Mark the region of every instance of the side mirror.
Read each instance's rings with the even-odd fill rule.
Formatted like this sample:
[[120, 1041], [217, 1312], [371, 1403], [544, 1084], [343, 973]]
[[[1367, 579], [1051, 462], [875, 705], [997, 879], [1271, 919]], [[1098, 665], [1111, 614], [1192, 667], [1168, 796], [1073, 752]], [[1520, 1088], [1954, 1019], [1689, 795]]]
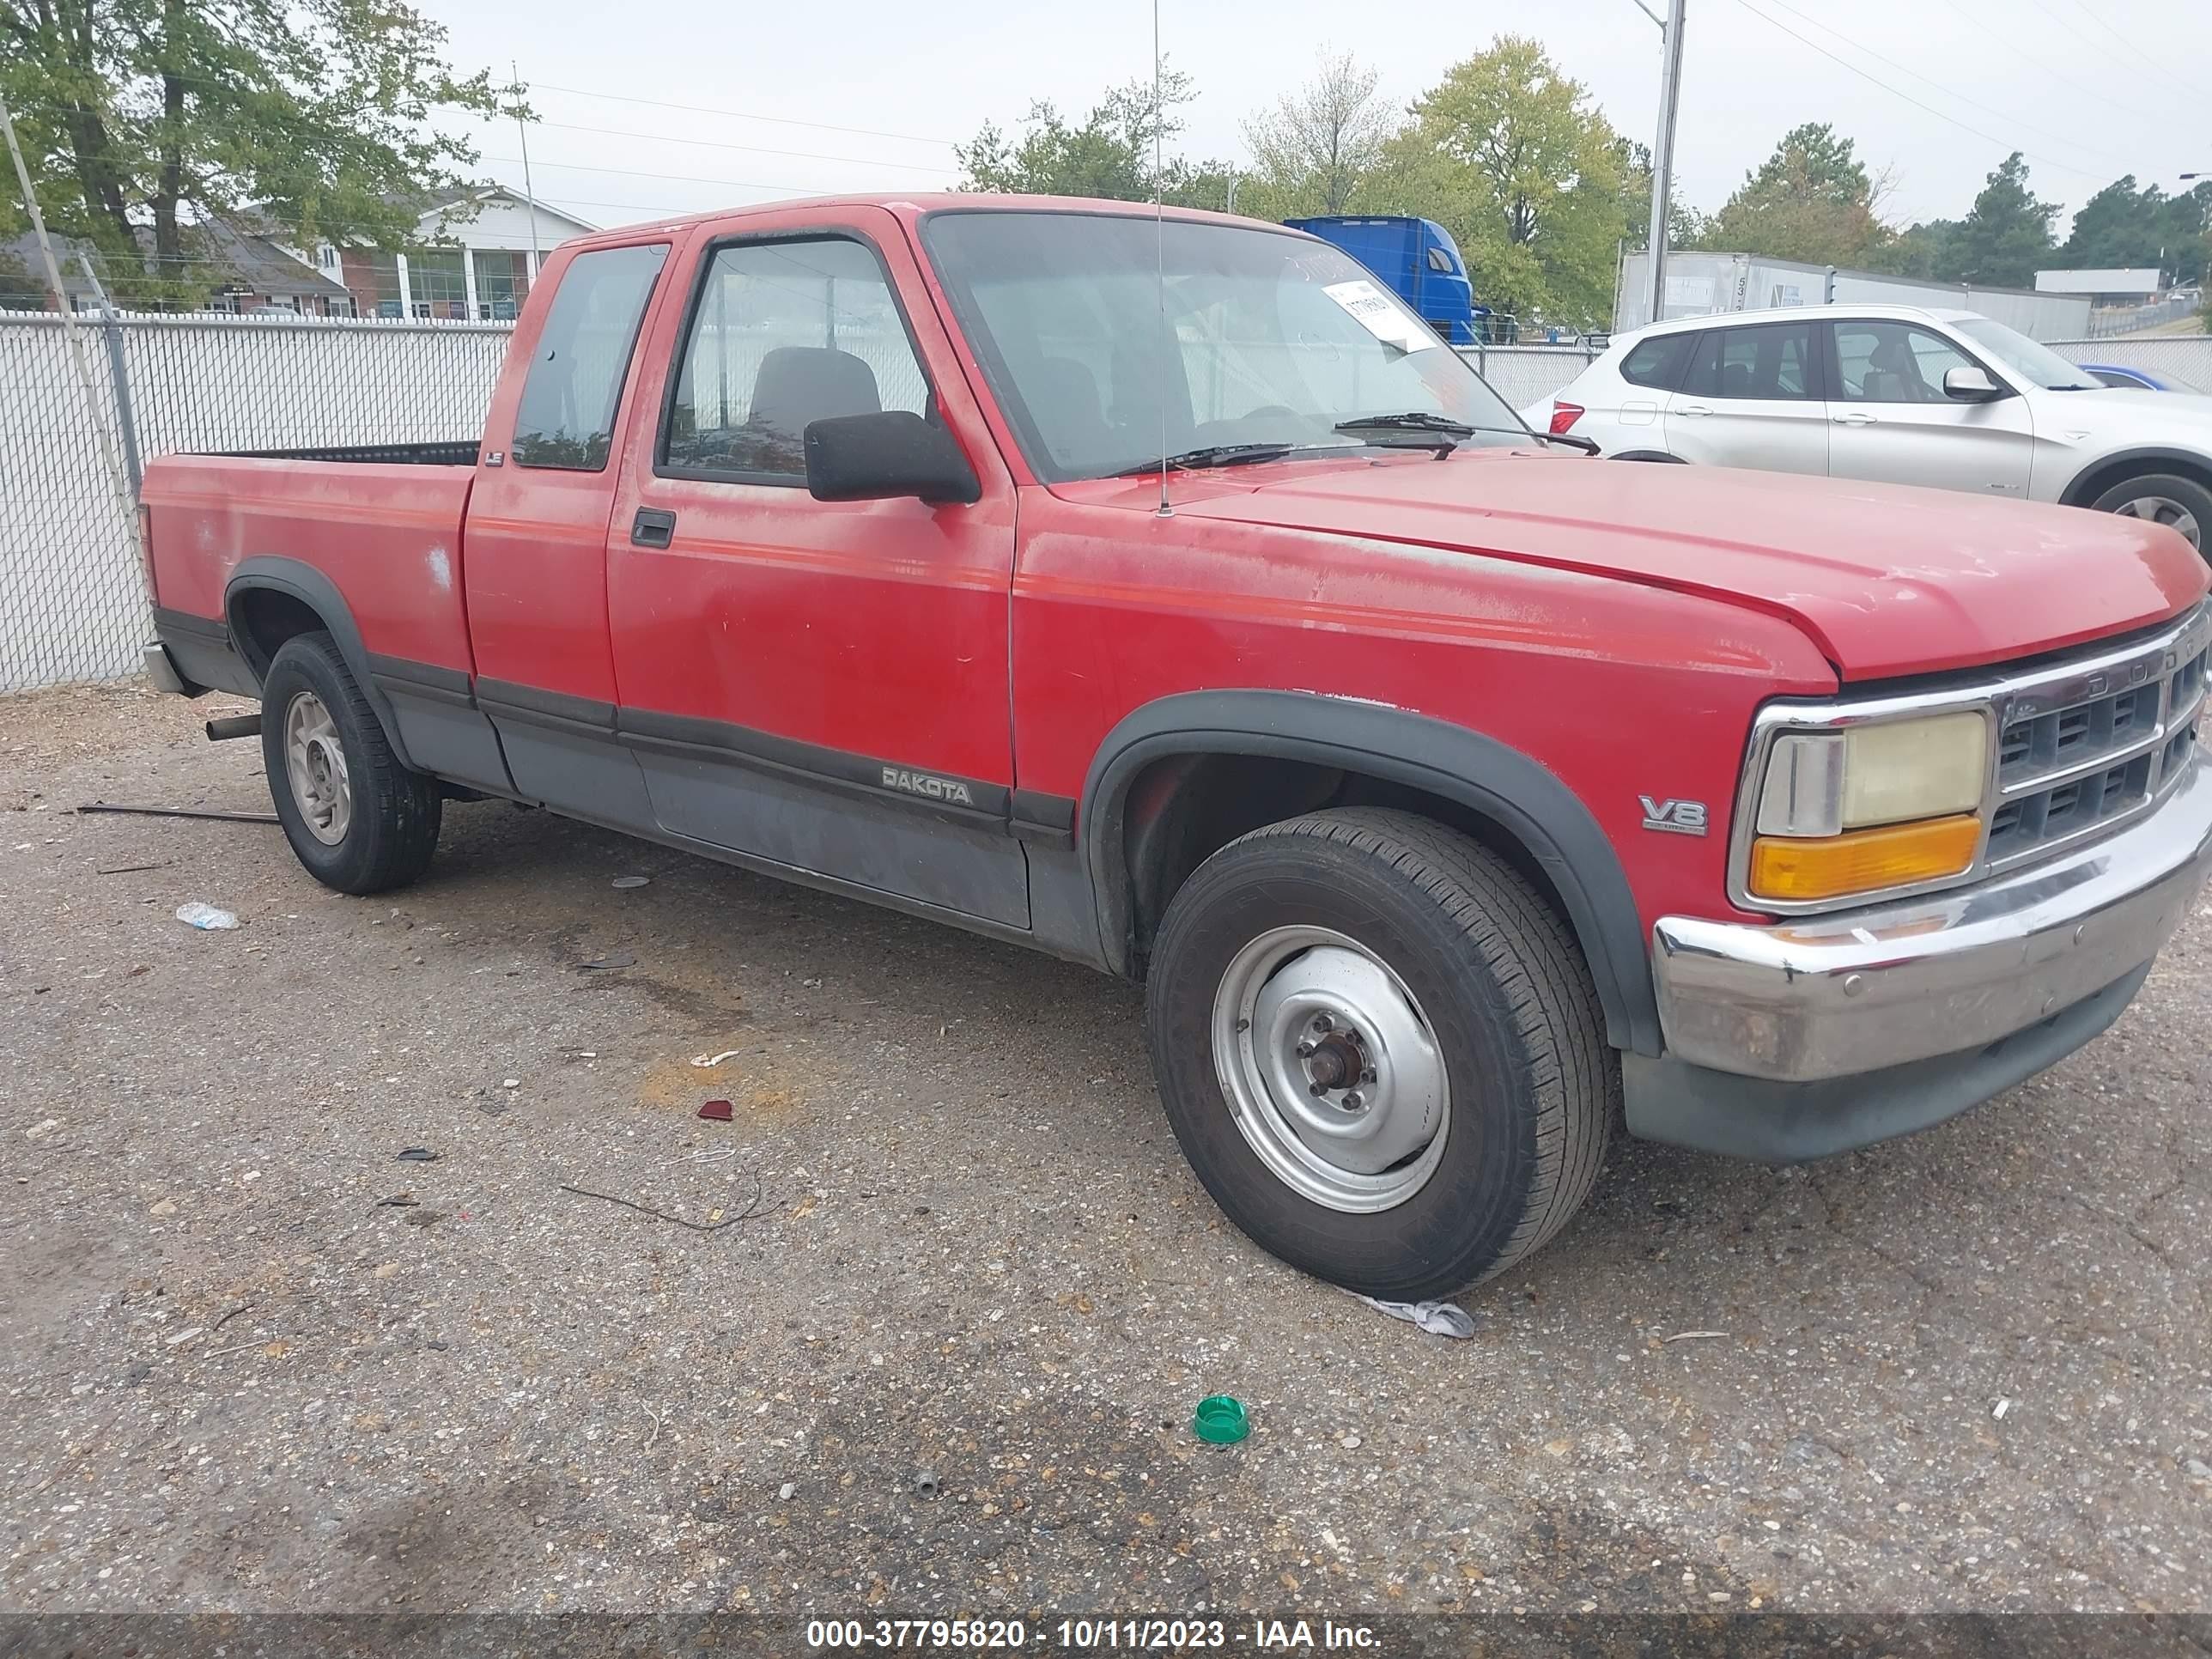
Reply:
[[2004, 389], [1996, 383], [1986, 371], [1980, 367], [1962, 365], [1948, 370], [1942, 383], [1945, 394], [1953, 399], [1968, 402], [1990, 401], [2004, 395]]
[[915, 497], [933, 504], [975, 502], [981, 496], [979, 480], [950, 431], [910, 411], [893, 410], [818, 419], [806, 423], [802, 434], [808, 491], [818, 501], [840, 501]]

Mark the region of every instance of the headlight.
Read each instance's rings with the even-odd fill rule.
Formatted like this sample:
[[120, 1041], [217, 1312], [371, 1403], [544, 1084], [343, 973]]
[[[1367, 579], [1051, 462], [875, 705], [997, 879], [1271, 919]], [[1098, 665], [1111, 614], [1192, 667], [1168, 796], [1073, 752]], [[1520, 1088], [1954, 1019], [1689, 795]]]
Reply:
[[1989, 722], [1980, 711], [1869, 723], [1834, 732], [1784, 732], [1771, 745], [1759, 788], [1746, 888], [1754, 896], [1802, 903], [1909, 885], [1961, 873], [1972, 866], [1982, 839], [1979, 811], [1987, 783]]

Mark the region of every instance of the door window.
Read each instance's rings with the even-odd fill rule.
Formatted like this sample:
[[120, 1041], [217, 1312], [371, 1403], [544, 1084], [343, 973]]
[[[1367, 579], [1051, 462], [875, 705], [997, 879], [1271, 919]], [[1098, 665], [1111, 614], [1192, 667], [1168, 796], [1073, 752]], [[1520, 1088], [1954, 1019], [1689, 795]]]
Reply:
[[824, 417], [893, 410], [929, 413], [930, 388], [883, 269], [872, 248], [847, 237], [732, 245], [715, 251], [697, 297], [662, 441], [660, 464], [670, 473], [792, 485], [805, 480], [804, 428]]
[[1699, 336], [1686, 332], [1651, 337], [1638, 343], [1624, 358], [1620, 369], [1622, 378], [1635, 386], [1662, 390], [1672, 390], [1691, 354], [1691, 349]]
[[1819, 395], [1813, 369], [1813, 324], [1809, 321], [1710, 331], [1701, 337], [1682, 387], [1684, 393], [1698, 397], [1753, 400], [1809, 400]]
[[610, 453], [616, 412], [647, 302], [670, 249], [666, 243], [592, 251], [576, 256], [562, 277], [525, 382], [509, 452], [517, 465], [591, 471], [604, 471]]
[[1943, 390], [1943, 377], [1953, 368], [1974, 366], [1973, 361], [1942, 337], [1923, 328], [1898, 322], [1862, 321], [1832, 324], [1839, 396], [1843, 401], [1876, 404], [1952, 403]]

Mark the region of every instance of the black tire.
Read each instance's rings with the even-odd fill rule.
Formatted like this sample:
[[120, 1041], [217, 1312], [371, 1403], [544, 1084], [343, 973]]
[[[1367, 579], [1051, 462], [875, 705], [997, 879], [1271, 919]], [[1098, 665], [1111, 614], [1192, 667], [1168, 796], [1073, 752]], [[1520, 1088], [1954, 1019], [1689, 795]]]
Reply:
[[[1175, 895], [1155, 942], [1148, 986], [1148, 1029], [1158, 1083], [1176, 1134], [1198, 1176], [1224, 1212], [1261, 1246], [1294, 1267], [1364, 1294], [1407, 1301], [1441, 1297], [1510, 1267], [1556, 1234], [1592, 1190], [1620, 1096], [1619, 1061], [1605, 1041], [1601, 1008], [1586, 963], [1564, 922], [1524, 878], [1475, 842], [1410, 812], [1363, 809], [1324, 811], [1255, 830], [1209, 857]], [[1239, 1127], [1216, 1066], [1212, 1034], [1216, 993], [1239, 953], [1273, 928], [1317, 926], [1351, 939], [1396, 975], [1425, 1016], [1450, 1085], [1443, 1152], [1424, 1185], [1389, 1209], [1356, 1214], [1316, 1200], [1278, 1177]]]
[[[2151, 472], [2134, 474], [2106, 488], [2090, 504], [2095, 511], [2115, 512], [2132, 502], [2154, 497], [2172, 504], [2190, 514], [2197, 528], [2192, 537], [2183, 532], [2203, 556], [2212, 560], [2212, 489], [2191, 477], [2176, 474]], [[2150, 518], [2150, 514], [2139, 514], [2134, 516]]]
[[[380, 721], [331, 636], [320, 631], [295, 635], [279, 648], [264, 680], [262, 744], [266, 774], [276, 813], [298, 860], [319, 882], [343, 893], [366, 895], [406, 884], [419, 878], [430, 862], [440, 832], [442, 803], [435, 781], [399, 762]], [[292, 781], [285, 726], [295, 702], [310, 695], [327, 710], [343, 758], [350, 811], [336, 842], [325, 842], [310, 826]]]

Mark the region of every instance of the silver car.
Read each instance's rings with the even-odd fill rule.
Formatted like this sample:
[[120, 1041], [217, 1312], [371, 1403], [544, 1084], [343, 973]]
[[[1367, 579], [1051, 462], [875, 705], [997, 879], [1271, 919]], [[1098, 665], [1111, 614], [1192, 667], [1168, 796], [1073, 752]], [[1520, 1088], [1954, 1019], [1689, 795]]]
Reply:
[[1589, 438], [1611, 458], [1749, 467], [1949, 489], [2118, 512], [2171, 526], [2202, 551], [2212, 532], [2212, 397], [2112, 389], [2041, 344], [1978, 313], [1853, 304], [1674, 319], [1621, 337], [1563, 390], [1522, 411], [1534, 429]]

